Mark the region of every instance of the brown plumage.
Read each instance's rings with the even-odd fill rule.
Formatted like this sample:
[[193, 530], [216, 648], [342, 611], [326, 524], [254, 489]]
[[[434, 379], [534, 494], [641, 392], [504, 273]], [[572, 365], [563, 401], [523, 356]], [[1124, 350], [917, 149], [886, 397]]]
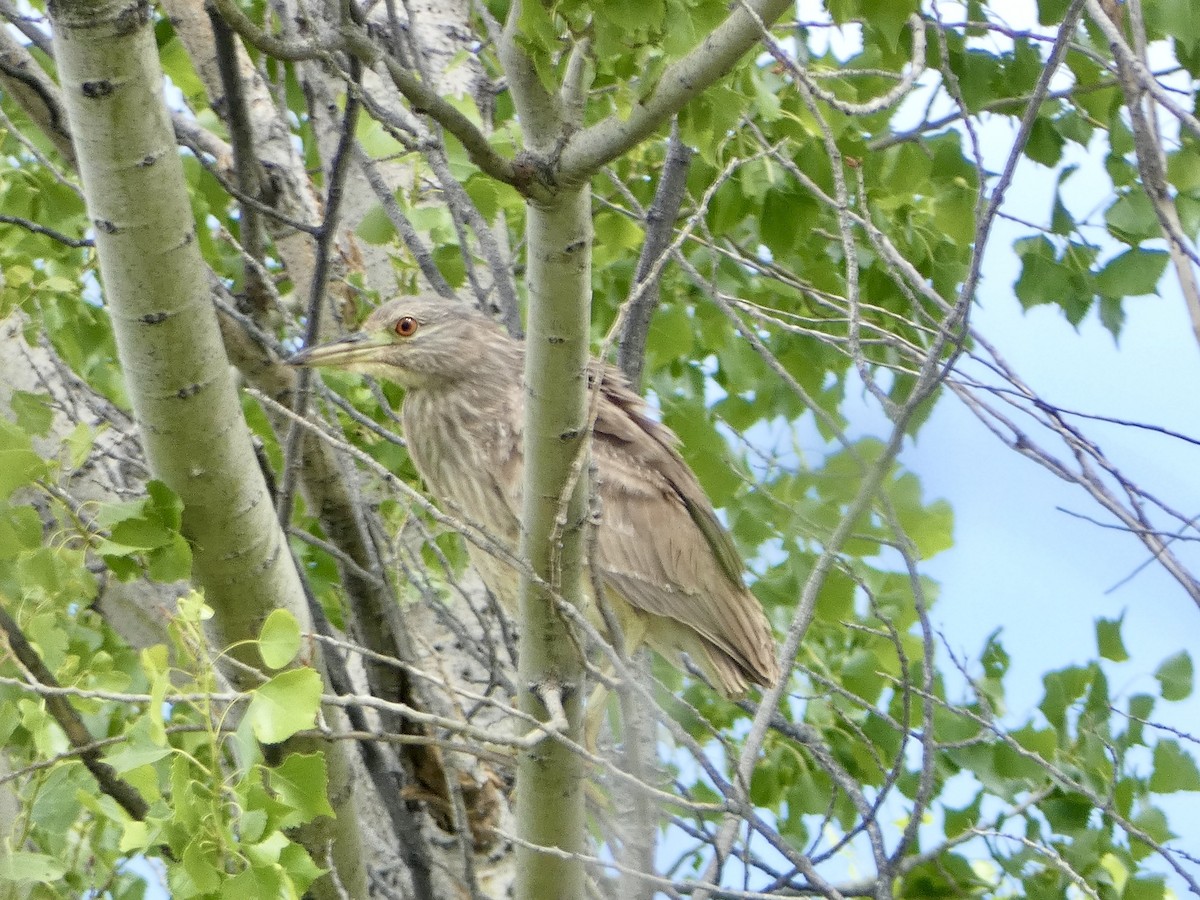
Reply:
[[[759, 603], [742, 582], [742, 561], [695, 477], [677, 451], [678, 439], [669, 429], [648, 417], [644, 404], [614, 368], [593, 360], [593, 374], [601, 373], [600, 393], [591, 449], [601, 510], [596, 555], [601, 580], [631, 648], [644, 642], [677, 664], [680, 652], [686, 652], [725, 696], [741, 695], [751, 684], [774, 686], [780, 675], [772, 633]], [[406, 389], [401, 417], [410, 455], [431, 493], [445, 510], [477, 525], [514, 552], [518, 548], [521, 511], [524, 347], [485, 317], [456, 302], [427, 297], [405, 297], [382, 305], [366, 320], [360, 332], [299, 353], [289, 361], [299, 365], [338, 367], [394, 381]], [[519, 577], [511, 567], [468, 542], [469, 554], [485, 583], [510, 612], [517, 609]]]

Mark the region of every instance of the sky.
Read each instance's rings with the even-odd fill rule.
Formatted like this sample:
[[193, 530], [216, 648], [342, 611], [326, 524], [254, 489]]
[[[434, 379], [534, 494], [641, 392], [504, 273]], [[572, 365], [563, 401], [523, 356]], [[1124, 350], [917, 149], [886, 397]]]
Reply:
[[[1058, 507], [1112, 522], [1089, 496], [1000, 444], [959, 401], [947, 396], [902, 461], [920, 475], [926, 494], [951, 498], [956, 520], [954, 549], [928, 562], [927, 571], [942, 583], [942, 600], [936, 612], [959, 647], [977, 649], [991, 629], [1002, 625], [1017, 682], [1023, 690], [1040, 691], [1039, 672], [1095, 654], [1093, 618], [1125, 616], [1123, 634], [1131, 656], [1150, 673], [1165, 656], [1195, 645], [1197, 606], [1157, 564], [1148, 567], [1123, 586], [1110, 590], [1150, 556], [1137, 538], [1070, 516]], [[1061, 407], [1148, 423], [1196, 436], [1200, 399], [1200, 352], [1173, 275], [1168, 274], [1162, 295], [1125, 301], [1129, 316], [1118, 345], [1092, 314], [1076, 332], [1054, 307], [1041, 307], [1024, 313], [1012, 295], [1004, 259], [990, 266], [974, 324], [1044, 399]], [[1200, 447], [1155, 433], [1096, 422], [1082, 422], [1084, 432], [1096, 438], [1127, 475], [1187, 514], [1200, 513]], [[1199, 561], [1192, 547], [1175, 545], [1181, 556]]]
[[[975, 659], [994, 630], [1012, 659], [1006, 686], [1009, 725], [1018, 725], [1037, 711], [1044, 673], [1097, 658], [1095, 620], [1123, 618], [1122, 635], [1130, 660], [1106, 667], [1114, 706], [1135, 693], [1159, 694], [1153, 673], [1164, 659], [1184, 649], [1197, 659], [1198, 610], [1181, 586], [1155, 563], [1114, 589], [1151, 556], [1135, 536], [1069, 515], [1064, 509], [1115, 525], [1091, 497], [1003, 445], [960, 401], [947, 393], [899, 461], [920, 477], [926, 501], [945, 497], [955, 510], [954, 547], [921, 565], [921, 571], [941, 583], [931, 619], [959, 658]], [[1116, 341], [1093, 312], [1075, 329], [1055, 306], [1023, 310], [1012, 289], [1021, 271], [1011, 244], [1034, 230], [1004, 218], [996, 220], [971, 321], [1038, 396], [1059, 407], [1155, 425], [1200, 439], [1200, 352], [1175, 275], [1168, 269], [1156, 296], [1125, 299], [1126, 323]], [[1200, 446], [1130, 427], [1078, 420], [1081, 429], [1100, 444], [1125, 475], [1186, 515], [1200, 514]], [[1103, 232], [1103, 210], [1113, 188], [1103, 169], [1104, 146], [1068, 146], [1063, 163], [1080, 167], [1062, 186], [1063, 200], [1076, 218], [1092, 223], [1086, 237], [1105, 248], [1104, 260], [1125, 249]], [[1058, 173], [1022, 158], [1003, 208], [1012, 218], [1034, 223], [1048, 223]], [[1200, 842], [1200, 816], [1193, 793], [1158, 797], [1185, 849]], [[1001, 170], [1017, 127], [1010, 119], [984, 117], [979, 133], [988, 170]], [[1196, 735], [1200, 697], [1156, 705], [1152, 719]], [[886, 434], [886, 425], [866, 401], [852, 418], [852, 436]], [[1010, 25], [1028, 28], [1035, 20], [1035, 5], [1021, 0], [1003, 8]], [[1177, 543], [1172, 547], [1193, 571], [1200, 571], [1200, 543]], [[855, 50], [853, 29], [830, 36], [839, 55]], [[911, 108], [924, 110], [924, 97], [911, 99]], [[956, 15], [942, 4], [942, 16], [953, 21]], [[1168, 121], [1163, 133], [1177, 133]]]
[[[955, 547], [922, 566], [942, 587], [932, 618], [956, 654], [976, 658], [988, 635], [997, 628], [1012, 661], [1007, 686], [1010, 725], [1022, 722], [1042, 699], [1044, 673], [1096, 658], [1095, 619], [1123, 617], [1122, 635], [1130, 660], [1106, 667], [1114, 705], [1121, 709], [1130, 694], [1160, 692], [1152, 674], [1165, 658], [1185, 649], [1196, 659], [1197, 607], [1178, 583], [1155, 563], [1116, 587], [1149, 559], [1149, 553], [1134, 536], [1070, 515], [1066, 510], [1116, 524], [1086, 493], [1004, 446], [954, 397], [946, 395], [901, 461], [920, 476], [927, 497], [949, 498], [955, 513]], [[1168, 269], [1158, 295], [1125, 300], [1127, 320], [1116, 342], [1092, 311], [1076, 330], [1054, 306], [1023, 311], [1012, 290], [1020, 264], [1009, 248], [1030, 229], [1000, 220], [984, 269], [984, 277], [972, 323], [1041, 398], [1059, 407], [1151, 424], [1200, 439], [1200, 352], [1175, 275]], [[1128, 477], [1186, 515], [1200, 514], [1200, 447], [1182, 440], [1126, 426], [1076, 420]], [[1042, 223], [1048, 217], [1054, 181], [1051, 171], [1024, 159], [1006, 209], [1019, 218]], [[1108, 188], [1100, 154], [1079, 149], [1072, 154], [1082, 169], [1064, 187], [1068, 207], [1085, 213]], [[1159, 798], [1183, 847], [1194, 846], [1200, 829], [1194, 794], [1179, 793]], [[1157, 703], [1151, 718], [1195, 736], [1200, 718], [1200, 697]], [[1172, 547], [1193, 571], [1200, 571], [1200, 546], [1178, 542]], [[1181, 882], [1173, 873], [1167, 880], [1182, 894]], [[1166, 871], [1157, 858], [1150, 866]]]

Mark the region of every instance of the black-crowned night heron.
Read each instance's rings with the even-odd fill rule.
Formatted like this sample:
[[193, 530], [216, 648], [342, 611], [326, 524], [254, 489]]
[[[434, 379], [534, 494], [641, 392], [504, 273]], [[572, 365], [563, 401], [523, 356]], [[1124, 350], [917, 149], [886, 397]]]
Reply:
[[[781, 677], [772, 633], [759, 602], [743, 583], [743, 563], [697, 480], [676, 449], [678, 438], [666, 427], [648, 417], [644, 404], [613, 367], [592, 361], [602, 376], [591, 448], [600, 512], [594, 560], [608, 599], [620, 623], [628, 649], [645, 643], [678, 665], [681, 651], [689, 656], [725, 696], [738, 696], [752, 684], [772, 687]], [[431, 297], [406, 297], [386, 303], [371, 314], [360, 331], [298, 353], [288, 361], [297, 365], [334, 367], [386, 379], [404, 387], [402, 422], [411, 458], [433, 496], [446, 511], [473, 523], [515, 553], [519, 545], [523, 468], [523, 346], [486, 317], [457, 302]], [[518, 609], [519, 576], [512, 566], [468, 542], [470, 558], [488, 587], [511, 613]]]

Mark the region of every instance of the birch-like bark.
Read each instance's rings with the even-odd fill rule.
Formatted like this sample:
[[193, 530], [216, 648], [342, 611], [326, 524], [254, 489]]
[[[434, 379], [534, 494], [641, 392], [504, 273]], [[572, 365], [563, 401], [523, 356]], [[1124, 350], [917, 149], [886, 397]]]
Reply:
[[[543, 190], [528, 193], [527, 248], [528, 321], [526, 358], [522, 553], [534, 573], [555, 586], [569, 603], [580, 605], [588, 493], [586, 360], [588, 356], [591, 294], [591, 234], [590, 180], [600, 167], [648, 138], [689, 100], [727, 74], [793, 0], [746, 0], [694, 49], [667, 69], [655, 90], [625, 118], [612, 117], [572, 134], [572, 124], [587, 102], [583, 65], [567, 65], [563, 86], [543, 85], [519, 35], [520, 5], [513, 3], [498, 47], [533, 168], [550, 172]], [[577, 855], [584, 847], [583, 760], [549, 738], [522, 756], [518, 769], [517, 828], [523, 843], [517, 850], [517, 898], [521, 900], [583, 896], [583, 866]], [[571, 738], [579, 736], [583, 662], [572, 634], [548, 593], [523, 576], [521, 594], [520, 688], [522, 709], [545, 720], [550, 714], [541, 701], [561, 690]], [[537, 847], [552, 847], [566, 854], [541, 853]], [[589, 53], [585, 43], [576, 52]]]
[[[552, 203], [530, 205], [528, 215], [528, 280], [531, 309], [527, 339], [526, 372], [525, 467], [522, 553], [534, 571], [577, 607], [580, 603], [584, 552], [583, 537], [587, 503], [586, 422], [588, 329], [591, 292], [591, 238], [590, 191], [586, 188], [557, 195]], [[523, 577], [521, 595], [519, 672], [522, 710], [544, 719], [549, 716], [542, 699], [555, 690], [560, 691], [569, 723], [568, 736], [578, 742], [581, 736], [584, 668], [575, 637], [548, 593]], [[549, 739], [523, 754], [519, 763], [516, 817], [520, 836], [530, 843], [578, 854], [584, 848], [583, 760], [559, 742]], [[518, 847], [517, 892], [518, 900], [584, 896], [582, 862]]]
[[[256, 638], [263, 620], [275, 608], [288, 608], [307, 631], [311, 628], [301, 585], [257, 464], [226, 359], [194, 231], [194, 223], [164, 97], [149, 6], [136, 0], [64, 0], [52, 8], [56, 59], [90, 216], [94, 225], [101, 272], [127, 386], [151, 470], [180, 496], [184, 504], [183, 529], [194, 551], [194, 577], [215, 612], [213, 638], [220, 647]], [[339, 883], [355, 897], [365, 894], [366, 885], [355, 818], [354, 787], [347, 779], [342, 747], [323, 745], [339, 827], [322, 818], [299, 836], [317, 861], [335, 867]], [[312, 887], [317, 896], [338, 896], [333, 880], [326, 877]], [[244, 648], [239, 653], [246, 662], [256, 662]]]

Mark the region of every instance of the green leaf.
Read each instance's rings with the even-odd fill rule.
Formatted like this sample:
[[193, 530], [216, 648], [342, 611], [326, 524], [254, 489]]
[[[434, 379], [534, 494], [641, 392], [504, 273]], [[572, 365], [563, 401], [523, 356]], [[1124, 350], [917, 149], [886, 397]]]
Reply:
[[1120, 240], [1133, 245], [1161, 236], [1161, 226], [1149, 198], [1139, 189], [1128, 193], [1118, 199], [1105, 213], [1105, 218], [1111, 233]]
[[319, 705], [322, 686], [319, 674], [311, 668], [301, 668], [280, 673], [254, 691], [247, 713], [255, 737], [265, 743], [277, 743], [287, 739], [299, 731], [314, 725]]
[[66, 867], [53, 857], [46, 854], [22, 851], [14, 851], [7, 853], [0, 851], [0, 882], [19, 882], [48, 883], [57, 881], [65, 875]]
[[434, 249], [431, 255], [438, 269], [449, 284], [453, 287], [460, 287], [464, 284], [466, 276], [466, 268], [462, 253], [456, 244], [442, 244]]
[[1185, 699], [1190, 695], [1193, 689], [1193, 680], [1194, 674], [1192, 661], [1187, 651], [1181, 651], [1163, 662], [1154, 673], [1159, 682], [1161, 695], [1164, 700], [1176, 701]]
[[260, 898], [287, 896], [298, 896], [299, 892], [281, 892], [282, 882], [279, 870], [273, 865], [255, 865], [247, 868], [226, 882], [223, 887], [221, 896], [230, 900], [253, 897]]
[[135, 746], [131, 744], [123, 745], [120, 750], [105, 757], [105, 761], [111, 766], [117, 774], [123, 774], [144, 765], [153, 764], [171, 753], [169, 748], [157, 746], [147, 743], [142, 743]]
[[172, 533], [162, 522], [154, 519], [140, 517], [125, 519], [112, 527], [112, 542], [125, 547], [141, 549], [152, 549], [168, 543], [172, 538]]
[[1127, 882], [1121, 896], [1122, 900], [1162, 900], [1167, 896], [1166, 891], [1165, 879], [1161, 876], [1152, 876], [1132, 878]]
[[42, 535], [42, 524], [37, 512], [32, 506], [24, 506], [10, 507], [0, 501], [0, 560], [11, 560], [17, 558], [22, 550], [32, 550], [40, 546]]
[[1034, 121], [1024, 153], [1032, 160], [1050, 168], [1056, 167], [1062, 156], [1062, 151], [1065, 141], [1053, 122], [1047, 116], [1040, 116]]
[[1061, 730], [1066, 728], [1065, 714], [1068, 707], [1082, 696], [1091, 680], [1091, 673], [1089, 669], [1080, 667], [1070, 667], [1060, 671], [1048, 673], [1043, 679], [1045, 690], [1044, 698], [1039, 708], [1053, 726]]
[[1097, 291], [1108, 297], [1124, 297], [1145, 295], [1154, 293], [1168, 260], [1168, 253], [1163, 250], [1147, 250], [1131, 248], [1106, 263], [1096, 277]]
[[1114, 338], [1118, 338], [1126, 318], [1123, 305], [1120, 299], [1107, 296], [1101, 296], [1099, 306], [1099, 313], [1101, 322]]
[[268, 616], [261, 629], [259, 640], [259, 650], [265, 665], [273, 669], [281, 669], [290, 663], [299, 651], [301, 640], [300, 627], [294, 615], [283, 609], [275, 609]]
[[183, 502], [164, 482], [154, 479], [147, 483], [148, 502], [146, 507], [147, 513], [152, 515], [167, 528], [177, 532], [182, 526]]
[[1069, 278], [1058, 262], [1054, 246], [1049, 239], [1040, 236], [1017, 241], [1014, 247], [1022, 262], [1022, 270], [1015, 287], [1015, 293], [1024, 307], [1029, 308], [1035, 305], [1057, 303], [1062, 296], [1070, 290]]
[[307, 823], [320, 816], [334, 817], [335, 813], [328, 800], [327, 793], [327, 777], [324, 755], [317, 753], [313, 754], [289, 754], [280, 765], [270, 770], [270, 785], [279, 795], [282, 801], [294, 809], [297, 815], [297, 822], [288, 822], [288, 828], [293, 824]]
[[1100, 655], [1104, 658], [1118, 662], [1126, 661], [1129, 657], [1121, 636], [1122, 616], [1114, 620], [1102, 618], [1097, 620], [1096, 625], [1097, 643]]
[[1068, 0], [1038, 0], [1038, 20], [1040, 25], [1045, 26], [1054, 25], [1061, 22], [1070, 4]]
[[125, 823], [118, 847], [122, 853], [138, 852], [147, 849], [150, 845], [152, 838], [150, 827], [145, 821], [130, 820]]
[[1037, 759], [1028, 757], [1006, 744], [998, 744], [995, 749], [994, 769], [997, 774], [1005, 778], [1022, 780], [1036, 784], [1047, 777], [1045, 765], [1039, 760], [1053, 761], [1057, 745], [1056, 733], [1052, 730], [1027, 727], [1011, 734], [1012, 738], [1025, 750], [1036, 755]]
[[184, 853], [182, 861], [183, 869], [198, 893], [209, 893], [218, 889], [221, 881], [221, 874], [211, 860], [205, 850], [205, 846], [208, 842], [207, 836], [199, 836], [190, 842]]
[[16, 424], [0, 416], [0, 500], [5, 500], [16, 490], [47, 474], [50, 467], [33, 448], [31, 437]]
[[1193, 52], [1200, 48], [1200, 10], [1194, 0], [1160, 0], [1148, 6], [1155, 8], [1158, 14], [1156, 18], [1163, 34], [1171, 36], [1185, 48]]
[[179, 534], [173, 534], [169, 542], [150, 551], [146, 557], [148, 574], [153, 580], [163, 583], [168, 583], [184, 580], [190, 576], [192, 567], [192, 554], [190, 544]]
[[383, 245], [389, 243], [396, 234], [395, 228], [381, 205], [375, 205], [361, 218], [355, 233], [366, 242], [373, 245]]
[[280, 852], [279, 863], [287, 874], [291, 881], [296, 895], [303, 895], [309, 886], [319, 877], [327, 871], [317, 866], [303, 847], [295, 843], [290, 843]]
[[42, 437], [48, 435], [53, 419], [53, 412], [48, 403], [50, 397], [45, 394], [36, 394], [24, 391], [14, 391], [11, 397], [10, 404], [18, 426], [30, 434]]
[[1156, 744], [1154, 750], [1154, 770], [1149, 782], [1150, 790], [1159, 793], [1169, 793], [1179, 791], [1200, 791], [1200, 772], [1194, 759], [1182, 750], [1178, 743], [1171, 739], [1163, 739]]

